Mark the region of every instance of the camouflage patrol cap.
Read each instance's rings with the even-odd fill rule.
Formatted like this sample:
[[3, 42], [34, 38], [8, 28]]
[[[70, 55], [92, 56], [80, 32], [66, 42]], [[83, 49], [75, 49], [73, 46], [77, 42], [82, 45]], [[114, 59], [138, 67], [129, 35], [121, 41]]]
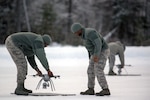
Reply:
[[46, 34], [42, 36], [44, 43], [46, 43], [48, 46], [52, 41], [52, 40], [50, 36]]
[[80, 31], [78, 30], [85, 28], [79, 23], [74, 23], [73, 25], [72, 23], [71, 30], [73, 33], [74, 33], [78, 31]]

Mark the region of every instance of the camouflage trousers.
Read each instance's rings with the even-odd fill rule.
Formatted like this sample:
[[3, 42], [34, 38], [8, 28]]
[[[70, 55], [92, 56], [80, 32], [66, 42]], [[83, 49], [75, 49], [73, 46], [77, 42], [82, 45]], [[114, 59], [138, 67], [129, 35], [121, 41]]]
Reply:
[[113, 70], [115, 63], [115, 55], [114, 54], [110, 54], [108, 58], [109, 58], [109, 71], [113, 71]]
[[15, 46], [11, 38], [11, 36], [10, 36], [6, 39], [5, 44], [12, 58], [16, 65], [17, 69], [17, 83], [24, 83], [25, 78], [26, 80], [27, 70], [27, 62], [25, 56], [21, 50], [17, 47]]
[[99, 61], [100, 62], [96, 63], [93, 61], [93, 57], [92, 55], [89, 62], [88, 71], [87, 69], [88, 79], [88, 88], [94, 88], [95, 84], [95, 75], [97, 78], [98, 82], [102, 89], [104, 89], [108, 88], [108, 86], [105, 76], [104, 72], [104, 68], [106, 64], [107, 59], [109, 55], [110, 51], [108, 48], [107, 50], [106, 50], [102, 52], [101, 53], [99, 56]]

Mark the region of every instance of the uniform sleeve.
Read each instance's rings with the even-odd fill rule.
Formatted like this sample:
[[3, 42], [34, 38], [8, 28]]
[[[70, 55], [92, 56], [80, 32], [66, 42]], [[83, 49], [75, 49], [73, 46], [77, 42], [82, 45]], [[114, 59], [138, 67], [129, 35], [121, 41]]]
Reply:
[[124, 66], [124, 51], [125, 50], [121, 49], [119, 50], [119, 54], [118, 54], [120, 59], [121, 65]]
[[41, 42], [36, 42], [35, 47], [35, 54], [45, 69], [48, 70], [49, 69], [49, 65], [47, 60], [44, 48], [44, 44]]
[[42, 49], [37, 49], [36, 51], [36, 55], [39, 60], [45, 69], [48, 70], [49, 68], [48, 62], [46, 56], [44, 49], [45, 48], [40, 48]]
[[93, 31], [93, 32], [89, 34], [89, 38], [92, 43], [94, 46], [94, 56], [99, 56], [100, 55], [102, 43], [98, 35], [99, 34], [95, 32], [97, 31]]
[[29, 63], [33, 69], [37, 69], [38, 68], [36, 62], [35, 63], [35, 59], [34, 55], [32, 56], [27, 56], [27, 59]]

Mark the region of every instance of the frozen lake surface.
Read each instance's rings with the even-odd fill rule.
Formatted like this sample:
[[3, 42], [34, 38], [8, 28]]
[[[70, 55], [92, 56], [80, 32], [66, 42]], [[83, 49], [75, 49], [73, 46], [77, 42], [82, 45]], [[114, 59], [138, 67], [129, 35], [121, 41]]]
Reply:
[[[46, 50], [46, 54], [49, 62], [50, 68], [52, 70], [55, 75], [61, 75], [60, 79], [53, 79], [54, 85], [55, 83], [55, 87], [56, 91], [52, 92], [50, 88], [44, 90], [41, 88], [38, 90], [35, 89], [38, 83], [41, 78], [37, 77], [33, 77], [30, 75], [36, 74], [34, 70], [29, 66], [28, 67], [28, 75], [25, 84], [26, 88], [31, 89], [35, 92], [40, 92], [59, 93], [72, 93], [77, 95], [75, 96], [37, 96], [39, 97], [31, 96], [19, 96], [9, 94], [14, 91], [16, 87], [16, 67], [9, 54], [5, 47], [6, 46], [0, 46], [0, 65], [0, 99], [3, 100], [34, 100], [32, 99], [41, 100], [75, 100], [129, 100], [150, 100], [150, 47], [127, 47], [126, 51], [125, 52], [125, 61], [127, 65], [131, 64], [133, 66], [125, 66], [125, 69], [123, 69], [123, 73], [126, 74], [141, 74], [141, 76], [106, 76], [111, 93], [111, 96], [98, 97], [96, 96], [84, 96], [80, 95], [80, 91], [85, 91], [87, 88], [87, 76], [86, 72], [88, 64], [88, 56], [87, 52], [85, 48], [81, 46], [76, 47], [68, 46], [63, 46], [57, 45], [59, 46], [50, 46], [45, 49]], [[95, 92], [99, 92], [101, 89], [96, 80], [95, 91]], [[42, 70], [43, 74], [46, 73], [42, 66], [36, 58], [36, 60], [40, 69]], [[107, 75], [108, 72], [108, 61], [104, 70]], [[117, 56], [116, 63], [117, 64], [121, 64]], [[118, 69], [115, 67], [114, 69], [116, 73]]]

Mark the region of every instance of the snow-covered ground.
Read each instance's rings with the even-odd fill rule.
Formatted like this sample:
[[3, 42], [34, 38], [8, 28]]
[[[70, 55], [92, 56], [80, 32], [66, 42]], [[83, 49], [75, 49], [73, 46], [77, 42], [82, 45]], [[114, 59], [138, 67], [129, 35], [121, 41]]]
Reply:
[[[43, 96], [45, 97], [37, 96], [20, 96], [12, 95], [9, 93], [14, 92], [16, 85], [16, 67], [6, 49], [4, 45], [0, 46], [0, 99], [3, 100], [34, 100], [32, 99], [41, 100], [60, 100], [58, 99], [65, 100], [92, 100], [90, 99], [97, 100], [149, 100], [150, 98], [150, 47], [127, 47], [126, 51], [125, 52], [125, 60], [126, 64], [130, 64], [133, 66], [126, 66], [125, 69], [127, 70], [123, 70], [123, 73], [136, 74], [141, 74], [141, 76], [106, 76], [111, 93], [111, 96], [98, 97], [96, 96], [83, 96], [79, 94], [82, 90], [83, 91], [87, 89], [87, 76], [86, 72], [88, 64], [88, 57], [87, 52], [85, 48], [81, 46], [76, 47], [68, 46], [50, 46], [45, 49], [49, 63], [51, 69], [55, 75], [61, 75], [60, 79], [53, 79], [53, 81], [55, 85], [56, 91], [53, 92], [56, 93], [73, 93], [77, 95], [75, 96]], [[51, 92], [53, 93], [50, 88], [44, 90], [40, 88], [39, 90], [35, 90], [36, 87], [40, 79], [39, 77], [32, 77], [31, 75], [35, 74], [35, 72], [29, 65], [28, 70], [28, 74], [25, 85], [27, 89], [31, 89], [35, 92]], [[99, 92], [101, 89], [96, 80], [95, 91]], [[46, 72], [37, 59], [36, 59], [40, 69], [41, 69], [43, 73], [47, 73]], [[104, 71], [105, 71], [106, 74], [108, 71], [108, 61]], [[120, 63], [118, 56], [116, 60], [116, 64]], [[117, 68], [114, 68], [115, 72], [117, 72]]]

